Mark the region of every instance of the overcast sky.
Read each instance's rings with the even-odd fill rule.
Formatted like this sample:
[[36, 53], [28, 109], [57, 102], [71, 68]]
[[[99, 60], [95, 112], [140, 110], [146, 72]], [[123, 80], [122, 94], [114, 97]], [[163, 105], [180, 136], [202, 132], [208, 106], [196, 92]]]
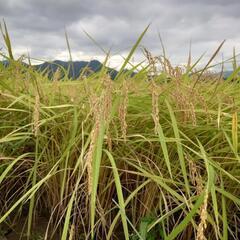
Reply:
[[[104, 54], [86, 35], [83, 30], [87, 31], [105, 50], [112, 49], [112, 65], [120, 65], [121, 55], [125, 56], [138, 37], [147, 25], [151, 23], [150, 27], [141, 44], [149, 49], [154, 55], [161, 55], [161, 47], [157, 32], [161, 34], [168, 56], [174, 64], [181, 64], [186, 62], [190, 40], [192, 44], [192, 53], [196, 59], [202, 54], [206, 52], [206, 57], [210, 56], [216, 49], [223, 39], [227, 40], [220, 54], [226, 58], [232, 55], [232, 49], [236, 46], [236, 52], [240, 52], [240, 0], [138, 0], [0, 0], [0, 17], [6, 20], [14, 49], [16, 54], [30, 53], [31, 57], [51, 60], [56, 59], [68, 60], [68, 54], [64, 33], [66, 27], [68, 33], [74, 60], [103, 59]], [[135, 61], [139, 61], [142, 54], [140, 50], [135, 57]], [[1, 37], [0, 48], [4, 46]]]

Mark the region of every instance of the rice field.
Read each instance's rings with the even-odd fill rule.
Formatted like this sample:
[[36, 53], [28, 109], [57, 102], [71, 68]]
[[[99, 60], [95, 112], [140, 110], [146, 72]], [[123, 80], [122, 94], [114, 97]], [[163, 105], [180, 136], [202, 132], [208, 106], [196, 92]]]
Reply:
[[[36, 71], [32, 68], [21, 63], [21, 59], [14, 59], [7, 29], [3, 26], [2, 31], [8, 51], [8, 55], [1, 54], [10, 62], [8, 68], [0, 63], [0, 233], [6, 239], [53, 239], [70, 240], [93, 239], [166, 240], [179, 239], [190, 240], [219, 239], [223, 240], [240, 238], [240, 192], [239, 118], [240, 102], [239, 68], [233, 58], [234, 72], [224, 81], [221, 75], [208, 74], [208, 69], [211, 65], [212, 58], [204, 68], [198, 69], [198, 63], [191, 62], [191, 57], [186, 67], [173, 67], [166, 57], [156, 58], [147, 53], [148, 66], [133, 66], [129, 72], [124, 71], [147, 29], [141, 35], [127, 57], [115, 80], [111, 80], [104, 66], [101, 71], [84, 78], [75, 80], [60, 78], [57, 72], [49, 81], [45, 73]], [[162, 66], [162, 72], [153, 75], [155, 60]], [[221, 45], [213, 55], [213, 59], [220, 50]], [[131, 72], [137, 72], [133, 77]]]

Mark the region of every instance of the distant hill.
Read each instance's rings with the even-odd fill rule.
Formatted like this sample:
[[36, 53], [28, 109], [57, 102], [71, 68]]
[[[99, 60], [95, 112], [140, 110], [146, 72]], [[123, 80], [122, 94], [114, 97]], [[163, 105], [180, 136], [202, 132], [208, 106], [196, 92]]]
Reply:
[[232, 71], [224, 71], [223, 74], [223, 78], [226, 79], [234, 72]]
[[[76, 79], [79, 77], [83, 70], [87, 68], [85, 75], [91, 74], [91, 73], [100, 71], [103, 66], [103, 64], [97, 60], [93, 60], [89, 62], [87, 61], [72, 61], [74, 62], [66, 61], [56, 60], [52, 62], [45, 62], [41, 64], [33, 66], [38, 71], [45, 71], [48, 73], [49, 77], [52, 77], [55, 72], [59, 69], [63, 69], [67, 71], [68, 71], [68, 77], [72, 79]], [[114, 69], [110, 68], [107, 68], [107, 72], [113, 80], [116, 76], [118, 72]]]
[[[69, 73], [68, 74], [68, 78], [72, 79], [74, 80], [78, 78], [84, 69], [84, 76], [92, 74], [90, 73], [95, 73], [101, 70], [103, 66], [103, 64], [97, 60], [87, 61], [74, 61], [72, 62], [68, 61], [54, 60], [56, 61], [49, 62], [45, 62], [41, 64], [36, 65], [32, 65], [32, 66], [35, 70], [43, 72], [47, 74], [49, 78], [53, 78], [52, 77], [57, 70], [60, 69], [62, 76], [64, 75], [64, 71]], [[118, 71], [112, 68], [107, 67], [107, 72], [111, 78], [112, 79], [113, 79], [117, 76], [118, 72]], [[8, 67], [9, 65], [9, 61], [5, 60], [4, 61], [0, 61], [0, 63], [2, 63], [4, 67]], [[22, 64], [28, 66], [28, 64], [24, 63]]]
[[[38, 71], [44, 72], [49, 75], [48, 76], [50, 79], [58, 69], [61, 69], [68, 72], [68, 78], [75, 80], [79, 77], [83, 70], [87, 70], [84, 74], [85, 76], [90, 74], [93, 73], [100, 71], [103, 66], [103, 65], [100, 61], [96, 60], [86, 61], [74, 61], [72, 62], [68, 61], [54, 60], [56, 61], [49, 62], [45, 62], [41, 64], [36, 65], [32, 65], [32, 67]], [[118, 73], [118, 71], [112, 68], [107, 67], [107, 72], [111, 78], [111, 79], [115, 79]], [[224, 71], [223, 74], [223, 78], [226, 79], [231, 75], [233, 71]], [[9, 66], [9, 62], [6, 60], [2, 61], [0, 61], [5, 67]], [[137, 73], [135, 72], [130, 74], [133, 76]], [[124, 70], [125, 73], [129, 70]], [[28, 64], [24, 63], [22, 64], [26, 65]], [[63, 72], [62, 70], [62, 74], [63, 76]]]

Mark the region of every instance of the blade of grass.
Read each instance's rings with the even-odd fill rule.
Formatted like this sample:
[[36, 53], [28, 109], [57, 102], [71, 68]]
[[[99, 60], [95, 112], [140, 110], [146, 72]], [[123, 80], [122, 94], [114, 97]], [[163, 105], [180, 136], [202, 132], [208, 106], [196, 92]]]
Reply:
[[[141, 189], [151, 182], [151, 180], [147, 180], [144, 182], [135, 189], [128, 197], [125, 202], [124, 209], [129, 203], [136, 195]], [[121, 215], [121, 211], [119, 209], [119, 211], [116, 215], [112, 222], [111, 223], [111, 227], [110, 225], [106, 240], [110, 240], [111, 236], [113, 235], [113, 231], [115, 226], [117, 223], [118, 219]]]
[[164, 159], [166, 163], [169, 173], [170, 177], [173, 178], [172, 176], [171, 165], [169, 157], [168, 150], [165, 137], [163, 131], [162, 127], [159, 123], [158, 129], [158, 133], [159, 139], [163, 153], [164, 157]]
[[198, 211], [203, 202], [204, 198], [204, 193], [202, 193], [198, 198], [195, 204], [191, 210], [181, 222], [177, 227], [175, 227], [173, 231], [167, 236], [165, 240], [171, 240], [176, 239], [176, 238], [186, 227], [193, 217]]
[[[228, 225], [227, 212], [226, 208], [227, 210], [226, 200], [224, 195], [222, 194], [221, 198], [222, 202], [222, 213], [223, 229], [223, 240], [227, 240], [228, 238]], [[224, 190], [224, 185], [223, 180], [221, 175], [221, 188], [223, 192]]]
[[238, 153], [238, 119], [237, 112], [234, 112], [232, 116], [232, 139], [233, 147], [235, 152]]
[[212, 56], [208, 62], [205, 66], [200, 73], [193, 86], [193, 90], [194, 89], [196, 85], [201, 78], [206, 69], [208, 68], [211, 63], [217, 55], [220, 50], [225, 42], [225, 40], [223, 41], [222, 42]]
[[175, 115], [171, 106], [167, 100], [165, 100], [166, 105], [167, 105], [171, 120], [174, 133], [176, 140], [178, 155], [180, 163], [182, 173], [185, 185], [186, 193], [187, 191], [189, 198], [190, 196], [190, 188], [188, 178], [185, 161], [184, 157], [183, 150], [181, 142], [181, 140], [178, 127], [177, 122]]
[[69, 229], [71, 216], [73, 205], [76, 195], [79, 185], [80, 182], [82, 178], [82, 175], [79, 176], [77, 181], [73, 192], [69, 201], [67, 205], [67, 209], [65, 219], [62, 233], [61, 240], [67, 240], [68, 232]]
[[65, 37], [66, 41], [69, 54], [70, 62], [70, 64], [71, 68], [69, 68], [69, 72], [71, 69], [72, 67], [72, 74], [74, 79], [75, 76], [75, 72], [74, 68], [72, 55], [70, 45], [68, 34], [66, 28], [65, 31]]
[[24, 158], [30, 154], [28, 153], [24, 153], [26, 154], [21, 155], [18, 157], [7, 166], [7, 167], [2, 173], [0, 177], [0, 186], [2, 182], [6, 177], [9, 172], [13, 170], [14, 165], [20, 160]]
[[102, 155], [103, 140], [104, 140], [105, 127], [106, 127], [104, 122], [102, 118], [102, 120], [100, 123], [100, 127], [96, 145], [94, 148], [93, 162], [92, 165], [93, 170], [92, 175], [92, 181], [93, 181], [92, 185], [92, 189], [90, 199], [90, 212], [91, 232], [91, 238], [94, 239], [94, 229], [95, 223], [96, 207], [96, 203], [98, 184], [100, 169], [100, 167]]
[[9, 35], [6, 23], [4, 19], [3, 20], [3, 28], [0, 22], [0, 28], [2, 35], [4, 39], [5, 44], [7, 48], [10, 60], [14, 60], [12, 49], [11, 41]]
[[[34, 209], [35, 201], [35, 194], [33, 194], [31, 199], [30, 200], [28, 216], [28, 221], [27, 234], [27, 238], [30, 239], [31, 233], [31, 229], [33, 222]], [[34, 165], [32, 171], [33, 171], [32, 182], [32, 186], [33, 188], [36, 184], [37, 180], [37, 173], [39, 160], [40, 160], [38, 155], [39, 151], [38, 147], [39, 141], [38, 137], [36, 137], [35, 155]]]
[[121, 76], [125, 68], [130, 60], [134, 53], [141, 41], [148, 29], [150, 25], [151, 24], [149, 24], [142, 33], [139, 37], [129, 53], [127, 57], [121, 67], [115, 79], [116, 80]]
[[119, 202], [118, 204], [120, 208], [122, 223], [124, 231], [125, 239], [128, 240], [129, 238], [128, 228], [126, 214], [125, 210], [125, 206], [122, 189], [120, 179], [115, 161], [112, 155], [109, 151], [105, 150], [104, 151], [107, 155], [110, 162], [111, 163], [114, 177], [116, 189], [117, 190], [118, 202]]

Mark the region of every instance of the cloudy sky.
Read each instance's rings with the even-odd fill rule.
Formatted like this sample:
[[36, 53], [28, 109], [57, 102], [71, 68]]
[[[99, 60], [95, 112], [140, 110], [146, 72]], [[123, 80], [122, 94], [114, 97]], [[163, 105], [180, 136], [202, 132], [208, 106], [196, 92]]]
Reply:
[[[174, 64], [181, 64], [186, 62], [190, 40], [192, 44], [192, 53], [196, 60], [201, 54], [206, 53], [205, 61], [216, 49], [223, 39], [227, 40], [220, 54], [226, 58], [232, 55], [232, 49], [236, 46], [236, 52], [240, 51], [240, 0], [234, 0], [113, 0], [0, 0], [0, 18], [4, 18], [7, 23], [13, 46], [16, 55], [29, 52], [31, 57], [50, 60], [57, 59], [68, 60], [68, 54], [64, 32], [66, 27], [68, 33], [74, 60], [104, 59], [104, 52], [92, 42], [83, 31], [87, 31], [106, 51], [112, 49], [111, 65], [118, 67], [123, 56], [125, 56], [138, 37], [147, 25], [151, 23], [150, 27], [141, 44], [149, 49], [154, 55], [162, 54], [158, 33], [160, 33], [169, 57]], [[133, 61], [139, 61], [143, 54], [138, 50]], [[4, 45], [1, 37], [0, 42], [0, 49]]]

